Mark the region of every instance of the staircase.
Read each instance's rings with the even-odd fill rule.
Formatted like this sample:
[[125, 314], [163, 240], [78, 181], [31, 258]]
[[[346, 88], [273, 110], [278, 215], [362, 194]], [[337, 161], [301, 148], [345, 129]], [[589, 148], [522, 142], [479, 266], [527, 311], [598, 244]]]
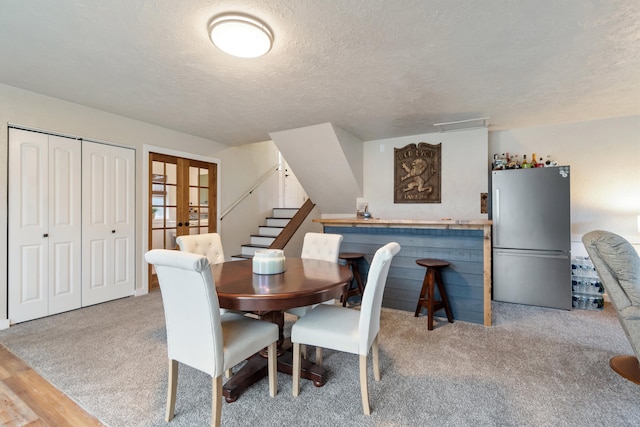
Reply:
[[254, 256], [256, 249], [268, 249], [298, 211], [300, 209], [294, 208], [273, 208], [271, 217], [267, 217], [265, 225], [258, 228], [258, 234], [250, 235], [250, 243], [241, 246], [241, 253], [231, 257], [232, 260], [250, 259]]

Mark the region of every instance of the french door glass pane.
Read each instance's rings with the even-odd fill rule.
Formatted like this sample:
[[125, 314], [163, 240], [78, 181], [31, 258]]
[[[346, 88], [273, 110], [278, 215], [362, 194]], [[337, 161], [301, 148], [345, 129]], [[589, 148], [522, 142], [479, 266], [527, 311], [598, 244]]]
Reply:
[[209, 192], [208, 185], [209, 182], [208, 169], [192, 166], [189, 167], [189, 216], [190, 234], [198, 234], [202, 232], [208, 232], [208, 196]]
[[[161, 248], [174, 249], [175, 243], [177, 208], [177, 165], [158, 160], [152, 161], [151, 191], [152, 229], [152, 248]], [[171, 229], [170, 233], [161, 230]]]
[[166, 183], [175, 185], [178, 183], [177, 180], [177, 165], [172, 163], [165, 163], [166, 167]]

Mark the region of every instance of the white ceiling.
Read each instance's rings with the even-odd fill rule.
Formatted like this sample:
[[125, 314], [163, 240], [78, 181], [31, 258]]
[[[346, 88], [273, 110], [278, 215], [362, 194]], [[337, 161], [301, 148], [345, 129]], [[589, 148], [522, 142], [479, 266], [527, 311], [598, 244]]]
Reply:
[[[152, 1], [112, 0], [57, 1], [53, 0], [4, 0], [0, 1], [0, 82], [232, 145], [269, 140], [269, 133], [327, 122], [331, 122], [363, 140], [435, 132], [434, 123], [489, 116], [490, 130], [497, 130], [640, 114], [640, 2], [636, 0], [241, 0], [156, 0]], [[275, 34], [275, 44], [268, 56], [250, 60], [229, 57], [216, 49], [207, 37], [207, 22], [217, 14], [230, 11], [248, 13], [266, 21]]]

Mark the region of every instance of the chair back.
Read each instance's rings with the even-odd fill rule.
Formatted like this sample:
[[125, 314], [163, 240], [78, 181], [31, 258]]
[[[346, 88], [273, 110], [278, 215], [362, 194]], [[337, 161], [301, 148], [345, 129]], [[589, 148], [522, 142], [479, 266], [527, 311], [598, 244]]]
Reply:
[[338, 261], [340, 250], [340, 246], [343, 239], [342, 235], [337, 234], [319, 233], [310, 232], [306, 233], [303, 241], [303, 245], [301, 253], [301, 258], [327, 261], [337, 263]]
[[634, 248], [625, 238], [608, 231], [596, 230], [585, 234], [582, 239], [588, 253], [613, 305], [618, 311], [623, 310], [630, 305], [640, 306], [640, 257]]
[[[592, 261], [609, 299], [616, 311], [617, 316], [637, 357], [640, 358], [640, 257], [632, 245], [623, 237], [611, 232], [600, 230], [595, 230], [585, 234], [582, 239], [588, 254]], [[629, 379], [626, 375], [614, 367], [612, 358], [612, 367], [625, 378]], [[635, 367], [637, 371], [637, 361]]]
[[208, 258], [210, 264], [214, 264], [223, 263], [225, 260], [221, 239], [218, 233], [203, 233], [205, 234], [185, 235], [177, 237], [176, 241], [181, 251], [192, 253], [205, 256]]
[[399, 252], [401, 248], [399, 244], [395, 242], [391, 242], [376, 251], [370, 266], [366, 285], [361, 304], [359, 324], [359, 347], [360, 355], [366, 355], [380, 329], [380, 314], [383, 295], [391, 262], [394, 256]]
[[342, 243], [342, 235], [338, 234], [318, 233], [308, 233], [304, 235], [304, 240], [302, 243], [302, 251], [300, 254], [300, 258], [311, 259], [316, 259], [322, 261], [338, 262], [338, 257], [340, 254], [340, 243]]
[[223, 371], [223, 341], [219, 305], [213, 277], [208, 259], [204, 256], [175, 250], [156, 249], [145, 253], [146, 261], [154, 266], [157, 274], [162, 296], [166, 323], [168, 356], [170, 360], [175, 360], [207, 373], [213, 377], [221, 375]]

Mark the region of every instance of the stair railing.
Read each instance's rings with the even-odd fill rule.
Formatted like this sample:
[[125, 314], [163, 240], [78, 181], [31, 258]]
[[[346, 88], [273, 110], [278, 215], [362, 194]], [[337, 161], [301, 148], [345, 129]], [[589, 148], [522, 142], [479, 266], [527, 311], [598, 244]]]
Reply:
[[308, 198], [303, 205], [298, 210], [295, 215], [291, 218], [287, 224], [269, 247], [269, 249], [283, 249], [316, 205]]
[[255, 184], [246, 192], [241, 195], [236, 201], [232, 203], [230, 207], [225, 210], [220, 216], [220, 220], [223, 220], [226, 215], [228, 214], [247, 197], [257, 188], [269, 178], [275, 172], [279, 171], [280, 167], [281, 166], [277, 165], [271, 168], [257, 180]]

